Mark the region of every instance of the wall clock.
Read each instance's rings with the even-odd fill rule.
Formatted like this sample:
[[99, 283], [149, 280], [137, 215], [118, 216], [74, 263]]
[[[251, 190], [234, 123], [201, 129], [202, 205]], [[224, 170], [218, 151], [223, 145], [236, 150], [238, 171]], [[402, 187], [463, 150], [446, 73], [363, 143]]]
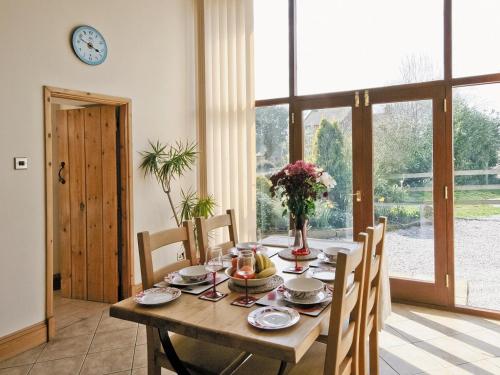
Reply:
[[72, 38], [72, 46], [75, 53], [80, 60], [85, 63], [91, 65], [99, 65], [107, 58], [107, 46], [104, 38], [101, 33], [91, 26], [84, 25], [78, 27], [73, 31]]

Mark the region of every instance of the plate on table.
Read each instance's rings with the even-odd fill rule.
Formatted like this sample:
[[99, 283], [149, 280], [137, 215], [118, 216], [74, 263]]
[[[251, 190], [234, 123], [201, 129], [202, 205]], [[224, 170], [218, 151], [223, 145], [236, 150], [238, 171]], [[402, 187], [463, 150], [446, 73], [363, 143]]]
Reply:
[[191, 286], [198, 285], [206, 283], [213, 282], [213, 278], [211, 274], [207, 275], [207, 278], [203, 280], [197, 281], [187, 281], [184, 279], [178, 274], [174, 274], [165, 277], [165, 280], [168, 284], [178, 286]]
[[310, 305], [322, 303], [332, 298], [332, 294], [330, 292], [324, 291], [319, 292], [317, 295], [311, 298], [307, 299], [296, 299], [290, 296], [290, 295], [287, 291], [283, 291], [282, 294], [284, 300], [291, 303], [301, 305]]
[[330, 282], [335, 280], [335, 270], [333, 269], [319, 269], [313, 273], [312, 277], [322, 281]]
[[179, 289], [170, 287], [163, 288], [151, 288], [139, 293], [135, 296], [134, 301], [139, 304], [151, 306], [163, 304], [172, 301], [176, 299], [181, 295], [181, 291]]
[[249, 313], [248, 318], [248, 322], [254, 327], [267, 330], [283, 329], [292, 326], [298, 322], [300, 318], [299, 312], [291, 308], [279, 306], [264, 306], [266, 307], [261, 307]]

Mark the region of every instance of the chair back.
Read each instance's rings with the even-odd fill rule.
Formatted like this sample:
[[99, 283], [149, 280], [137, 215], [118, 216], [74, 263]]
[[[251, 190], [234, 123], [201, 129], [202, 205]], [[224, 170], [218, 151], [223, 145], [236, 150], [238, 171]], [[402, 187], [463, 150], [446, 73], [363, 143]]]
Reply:
[[379, 329], [378, 324], [379, 305], [381, 284], [381, 267], [384, 256], [384, 245], [387, 222], [387, 217], [380, 217], [376, 226], [367, 228], [368, 238], [368, 254], [365, 272], [365, 283], [363, 293], [363, 297], [362, 318], [363, 322], [360, 332], [360, 346], [361, 360], [360, 371], [366, 371], [367, 366], [366, 343], [370, 336], [370, 353], [369, 357], [370, 369], [370, 374], [379, 375], [378, 356], [378, 333]]
[[198, 246], [200, 255], [200, 263], [204, 264], [206, 259], [206, 255], [209, 245], [209, 235], [211, 231], [215, 229], [227, 227], [229, 231], [229, 241], [217, 245], [215, 246], [221, 247], [224, 253], [226, 253], [228, 249], [235, 246], [238, 242], [238, 237], [236, 225], [236, 218], [234, 209], [228, 209], [226, 213], [208, 218], [200, 217], [195, 218]]
[[[139, 256], [140, 260], [142, 283], [143, 290], [150, 288], [156, 283], [163, 280], [164, 276], [168, 273], [172, 272], [193, 264], [196, 257], [196, 253], [193, 226], [192, 221], [185, 221], [181, 227], [165, 230], [151, 234], [147, 231], [138, 233]], [[155, 271], [153, 268], [152, 253], [157, 250], [165, 246], [177, 243], [183, 242], [186, 256], [186, 259], [171, 263]]]
[[[333, 293], [332, 311], [331, 310], [324, 371], [325, 375], [339, 375], [358, 374], [359, 329], [361, 324], [361, 312], [362, 294], [365, 271], [368, 237], [366, 233], [360, 233], [358, 238], [362, 241], [354, 251], [340, 251], [337, 256], [336, 271]], [[351, 279], [354, 272], [354, 277], [351, 284]]]

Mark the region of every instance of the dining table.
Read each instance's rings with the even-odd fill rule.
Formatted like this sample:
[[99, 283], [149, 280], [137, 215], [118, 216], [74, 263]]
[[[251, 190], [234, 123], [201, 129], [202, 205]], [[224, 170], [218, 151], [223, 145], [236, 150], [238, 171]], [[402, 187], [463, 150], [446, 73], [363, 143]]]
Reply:
[[[227, 280], [217, 286], [218, 290], [228, 295], [217, 302], [204, 300], [195, 295], [184, 293], [174, 301], [158, 306], [153, 307], [140, 305], [131, 297], [110, 306], [110, 316], [158, 328], [160, 335], [160, 339], [166, 355], [175, 371], [180, 374], [190, 374], [178, 357], [169, 337], [169, 332], [194, 338], [206, 342], [238, 349], [245, 353], [267, 357], [281, 361], [277, 374], [284, 373], [288, 365], [298, 363], [321, 333], [325, 321], [329, 321], [331, 303], [316, 316], [301, 315], [297, 324], [282, 330], [263, 330], [250, 325], [247, 319], [250, 312], [260, 307], [257, 303], [250, 308], [232, 305], [232, 301], [241, 296], [240, 292], [230, 290]], [[284, 259], [276, 253], [284, 247], [278, 238], [271, 237], [264, 244], [273, 255], [270, 259], [274, 262], [277, 274], [285, 281], [292, 278], [311, 277], [316, 268], [311, 267], [301, 275], [283, 272], [288, 268], [294, 265], [294, 261]], [[317, 246], [336, 246], [352, 249], [363, 245], [357, 242], [329, 240]], [[318, 260], [298, 261], [305, 268]], [[265, 296], [268, 292], [254, 295], [258, 298]]]

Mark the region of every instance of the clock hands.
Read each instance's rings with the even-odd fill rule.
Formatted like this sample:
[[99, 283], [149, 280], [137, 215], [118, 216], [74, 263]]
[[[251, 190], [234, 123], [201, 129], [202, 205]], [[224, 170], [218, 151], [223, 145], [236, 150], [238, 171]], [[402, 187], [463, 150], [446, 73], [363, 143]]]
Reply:
[[97, 52], [100, 53], [100, 52], [97, 48], [96, 49], [90, 41], [85, 41], [80, 35], [80, 39], [85, 43], [86, 43], [89, 48], [93, 49]]

